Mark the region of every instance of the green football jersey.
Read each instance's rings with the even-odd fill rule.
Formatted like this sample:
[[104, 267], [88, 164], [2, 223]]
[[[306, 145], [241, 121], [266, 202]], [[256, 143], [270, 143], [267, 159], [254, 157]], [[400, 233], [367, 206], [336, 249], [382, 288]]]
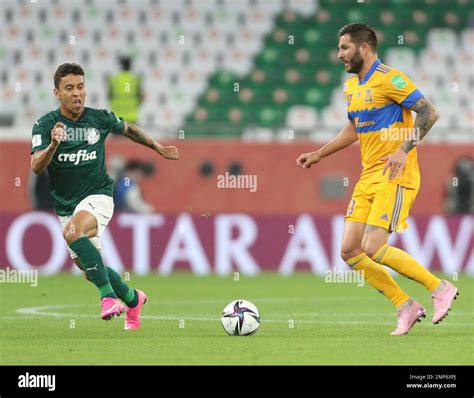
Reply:
[[51, 131], [57, 122], [62, 122], [66, 127], [67, 140], [60, 143], [48, 167], [56, 213], [61, 216], [70, 215], [81, 200], [90, 195], [97, 194], [104, 194], [113, 197], [113, 180], [107, 175], [105, 163], [105, 139], [110, 132], [116, 134], [123, 133], [125, 127], [123, 119], [116, 117], [114, 113], [107, 110], [101, 110], [85, 107], [81, 116], [76, 122], [62, 115], [59, 108], [44, 115], [33, 125], [32, 136], [32, 148], [31, 153], [45, 149], [51, 142]]

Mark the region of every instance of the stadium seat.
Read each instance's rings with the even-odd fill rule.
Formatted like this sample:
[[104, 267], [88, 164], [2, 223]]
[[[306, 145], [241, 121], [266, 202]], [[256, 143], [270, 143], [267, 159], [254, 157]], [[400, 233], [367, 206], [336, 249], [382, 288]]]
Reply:
[[404, 48], [394, 47], [387, 50], [385, 57], [384, 63], [394, 68], [402, 70], [408, 75], [417, 69], [417, 61], [415, 52], [409, 48]]
[[300, 105], [297, 105], [290, 107], [287, 113], [285, 125], [289, 128], [296, 131], [309, 131], [316, 128], [318, 124], [318, 115], [316, 110], [312, 107]]
[[[15, 82], [26, 86], [40, 83], [49, 88], [58, 62], [79, 61], [85, 68], [92, 103], [107, 105], [104, 78], [118, 70], [117, 56], [125, 53], [133, 55], [134, 69], [144, 76], [145, 101], [142, 105], [144, 121], [155, 123], [161, 116], [190, 130], [219, 135], [219, 128], [229, 121], [229, 112], [234, 108], [231, 133], [236, 134], [238, 128], [247, 126], [285, 128], [298, 122], [295, 116], [300, 106], [306, 107], [308, 118], [304, 123], [330, 126], [335, 129], [337, 117], [346, 107], [341, 95], [341, 82], [347, 78], [337, 57], [337, 28], [348, 22], [362, 19], [376, 28], [380, 41], [378, 54], [383, 63], [403, 71], [440, 103], [450, 101], [463, 112], [468, 108], [466, 92], [474, 90], [474, 75], [472, 68], [474, 57], [474, 29], [468, 27], [472, 2], [465, 0], [447, 2], [432, 0], [398, 0], [393, 2], [368, 0], [360, 3], [331, 0], [235, 0], [231, 1], [161, 0], [90, 0], [86, 2], [57, 0], [49, 4], [7, 1], [2, 6], [2, 41], [0, 45], [0, 61], [3, 67], [2, 82], [14, 87]], [[2, 107], [13, 109], [18, 96], [6, 91]], [[209, 88], [217, 90], [220, 100], [213, 102], [204, 98]], [[41, 106], [30, 100], [26, 115], [38, 114]], [[237, 81], [245, 92], [226, 91]], [[459, 92], [446, 96], [454, 83], [458, 84]], [[455, 122], [465, 126], [470, 117], [460, 117]], [[440, 84], [442, 95], [431, 87]], [[11, 70], [19, 70], [16, 76]]]
[[248, 142], [270, 142], [274, 140], [273, 128], [266, 128], [250, 126], [243, 130], [242, 136], [242, 140]]
[[474, 53], [474, 28], [469, 28], [471, 29], [466, 29], [461, 32], [461, 41], [462, 49], [467, 52], [472, 53], [470, 54]]

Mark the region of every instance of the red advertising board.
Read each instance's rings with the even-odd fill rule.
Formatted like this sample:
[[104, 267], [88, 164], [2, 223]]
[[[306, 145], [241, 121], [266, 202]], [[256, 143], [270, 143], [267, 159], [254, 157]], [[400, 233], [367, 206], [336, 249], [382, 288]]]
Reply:
[[[287, 276], [298, 270], [310, 270], [316, 274], [322, 274], [333, 267], [346, 268], [339, 254], [344, 222], [343, 215], [325, 216], [315, 216], [305, 213], [297, 215], [252, 215], [241, 213], [198, 214], [182, 213], [173, 215], [160, 213], [152, 214], [116, 213], [102, 237], [102, 251], [106, 264], [120, 271], [131, 270], [139, 274], [154, 272], [167, 274], [179, 269], [189, 270], [198, 275], [215, 273], [223, 276], [235, 272], [252, 275], [264, 270], [273, 270]], [[393, 234], [390, 243], [405, 249], [426, 267], [451, 274], [458, 272], [474, 274], [474, 218], [470, 216], [434, 216], [416, 216], [409, 219], [410, 227], [401, 234]], [[37, 268], [44, 274], [52, 274], [74, 268], [68, 254], [59, 223], [55, 214], [40, 212], [0, 215], [1, 232], [0, 249], [0, 266], [21, 269]]]

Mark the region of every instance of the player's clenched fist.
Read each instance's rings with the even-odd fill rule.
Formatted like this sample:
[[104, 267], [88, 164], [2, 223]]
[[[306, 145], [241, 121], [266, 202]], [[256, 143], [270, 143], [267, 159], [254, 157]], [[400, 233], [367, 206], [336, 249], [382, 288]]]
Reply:
[[59, 122], [57, 122], [51, 131], [51, 140], [54, 145], [59, 145], [59, 143], [65, 141], [67, 137], [67, 135], [65, 131], [65, 127], [63, 123]]
[[319, 152], [315, 152], [305, 153], [300, 155], [296, 161], [297, 165], [304, 168], [310, 168], [312, 164], [316, 164], [320, 161], [320, 157]]
[[165, 159], [175, 160], [179, 159], [179, 155], [178, 150], [175, 146], [166, 146], [163, 148], [162, 155]]

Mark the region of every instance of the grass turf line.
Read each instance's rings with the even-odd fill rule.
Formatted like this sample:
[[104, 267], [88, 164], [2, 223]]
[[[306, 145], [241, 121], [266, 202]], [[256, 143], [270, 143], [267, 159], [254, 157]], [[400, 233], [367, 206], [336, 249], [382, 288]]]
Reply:
[[[123, 316], [106, 323], [100, 319], [99, 297], [95, 287], [83, 278], [66, 274], [39, 278], [38, 286], [33, 288], [25, 284], [2, 284], [0, 294], [0, 364], [323, 364], [474, 364], [473, 346], [474, 306], [473, 279], [465, 276], [454, 282], [461, 292], [449, 316], [438, 325], [431, 324], [432, 308], [428, 291], [414, 282], [401, 277], [397, 278], [402, 288], [427, 308], [427, 318], [414, 326], [409, 335], [401, 337], [389, 336], [396, 324], [395, 311], [390, 302], [369, 286], [359, 287], [355, 284], [325, 283], [323, 278], [302, 272], [286, 277], [267, 272], [253, 278], [241, 276], [239, 281], [218, 276], [200, 277], [178, 272], [166, 277], [155, 275], [140, 277], [132, 275], [130, 285], [144, 290], [150, 298], [144, 308], [142, 330], [124, 331]], [[220, 312], [230, 301], [240, 298], [250, 300], [259, 308], [262, 321], [260, 330], [252, 337], [227, 336], [220, 324]], [[20, 307], [31, 313], [18, 313]], [[47, 315], [34, 315], [36, 310]]]

